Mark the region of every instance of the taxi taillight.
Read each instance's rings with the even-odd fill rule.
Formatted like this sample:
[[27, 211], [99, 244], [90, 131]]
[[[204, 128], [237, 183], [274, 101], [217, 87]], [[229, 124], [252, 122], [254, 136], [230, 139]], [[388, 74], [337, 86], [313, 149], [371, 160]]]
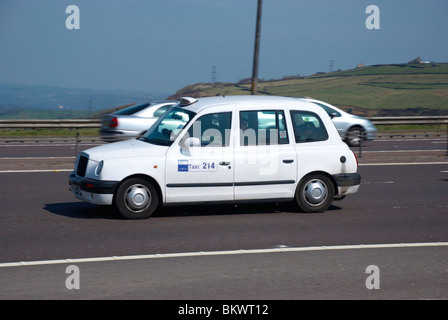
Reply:
[[355, 153], [355, 152], [352, 151], [356, 160], [357, 165], [357, 169], [359, 166], [358, 159]]

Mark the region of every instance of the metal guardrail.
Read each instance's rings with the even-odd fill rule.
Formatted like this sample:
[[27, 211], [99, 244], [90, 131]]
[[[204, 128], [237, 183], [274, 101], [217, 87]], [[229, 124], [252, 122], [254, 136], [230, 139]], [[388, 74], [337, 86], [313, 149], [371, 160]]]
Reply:
[[399, 117], [373, 117], [367, 118], [376, 125], [407, 125], [411, 124], [434, 125], [448, 124], [448, 116], [403, 116]]
[[101, 128], [101, 119], [55, 119], [45, 120], [39, 119], [23, 119], [11, 120], [7, 120], [0, 120], [0, 128], [10, 129], [27, 128], [34, 128], [38, 129], [43, 128], [71, 128], [75, 129], [86, 128]]
[[[17, 128], [74, 128], [72, 129], [81, 128], [101, 128], [101, 119], [52, 119], [48, 120], [44, 119], [22, 119], [13, 120], [7, 119], [0, 119], [0, 128], [8, 128], [12, 129]], [[435, 125], [448, 124], [448, 116], [402, 116], [400, 117], [373, 117], [367, 118], [376, 125], [397, 125], [418, 124]]]
[[[77, 129], [95, 128], [98, 129], [101, 127], [101, 119], [43, 119], [34, 119], [0, 120], [0, 129], [25, 129], [60, 128], [75, 129], [75, 136], [69, 137], [38, 137], [34, 136], [18, 137], [9, 136], [5, 137], [0, 136], [0, 142], [7, 143], [42, 142], [56, 142], [65, 143], [69, 142], [76, 143], [76, 150], [78, 150], [79, 143], [88, 142], [106, 142], [99, 136], [83, 137], [81, 138]], [[376, 139], [394, 138], [401, 137], [401, 138], [424, 137], [446, 137], [447, 141], [447, 151], [446, 155], [448, 156], [448, 116], [403, 116], [401, 117], [374, 117], [366, 118], [376, 125], [447, 125], [447, 130], [431, 130], [397, 131], [377, 132]], [[359, 154], [362, 158], [362, 142], [359, 147]]]

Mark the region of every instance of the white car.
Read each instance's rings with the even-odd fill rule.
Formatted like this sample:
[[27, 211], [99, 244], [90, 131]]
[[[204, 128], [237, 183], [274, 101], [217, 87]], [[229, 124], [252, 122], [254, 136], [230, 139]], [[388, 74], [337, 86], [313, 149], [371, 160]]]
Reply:
[[252, 95], [198, 98], [182, 98], [179, 103], [167, 110], [147, 132], [140, 138], [108, 144], [86, 150], [79, 154], [69, 180], [72, 192], [80, 200], [99, 205], [114, 205], [125, 218], [134, 219], [148, 218], [159, 206], [168, 204], [232, 202], [253, 200], [258, 201], [295, 201], [303, 212], [323, 212], [336, 200], [358, 191], [361, 178], [357, 171], [358, 165], [356, 156], [342, 140], [327, 113], [315, 104], [294, 98]]
[[167, 109], [175, 104], [175, 101], [166, 101], [162, 102], [151, 102], [127, 107], [111, 114], [107, 114], [103, 116], [101, 129], [100, 130], [101, 139], [107, 142], [111, 142], [138, 137], [144, 134], [151, 126]]
[[328, 113], [342, 138], [350, 147], [358, 147], [362, 140], [374, 140], [376, 135], [377, 130], [373, 123], [369, 120], [360, 116], [352, 115], [328, 103], [310, 98], [302, 98], [302, 99], [316, 104], [323, 108]]

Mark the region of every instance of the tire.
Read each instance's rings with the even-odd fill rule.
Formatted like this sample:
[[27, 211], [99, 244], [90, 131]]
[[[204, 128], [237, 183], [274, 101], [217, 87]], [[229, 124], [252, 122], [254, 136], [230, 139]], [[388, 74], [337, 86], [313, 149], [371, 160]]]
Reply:
[[150, 217], [154, 213], [158, 206], [159, 202], [159, 197], [155, 188], [151, 183], [144, 179], [138, 178], [133, 178], [126, 180], [118, 187], [114, 200], [114, 204], [118, 212], [124, 217], [128, 219], [145, 219]]
[[302, 179], [298, 186], [296, 193], [296, 202], [300, 209], [307, 213], [313, 213], [324, 212], [331, 205], [334, 198], [335, 192], [335, 188], [333, 182], [326, 176], [322, 174], [312, 174]]
[[356, 126], [351, 128], [347, 131], [346, 140], [346, 142], [349, 147], [359, 147], [361, 143], [361, 139], [364, 139], [364, 132], [363, 128], [359, 127], [360, 126]]

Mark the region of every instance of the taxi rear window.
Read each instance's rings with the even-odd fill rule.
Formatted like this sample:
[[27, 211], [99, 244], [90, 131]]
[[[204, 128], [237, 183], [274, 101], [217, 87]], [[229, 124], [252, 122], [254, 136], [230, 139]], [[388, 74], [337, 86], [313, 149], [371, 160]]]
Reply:
[[294, 128], [294, 132], [295, 138], [296, 143], [323, 141], [328, 139], [328, 134], [323, 123], [318, 115], [314, 113], [305, 111], [291, 111], [291, 116]]

